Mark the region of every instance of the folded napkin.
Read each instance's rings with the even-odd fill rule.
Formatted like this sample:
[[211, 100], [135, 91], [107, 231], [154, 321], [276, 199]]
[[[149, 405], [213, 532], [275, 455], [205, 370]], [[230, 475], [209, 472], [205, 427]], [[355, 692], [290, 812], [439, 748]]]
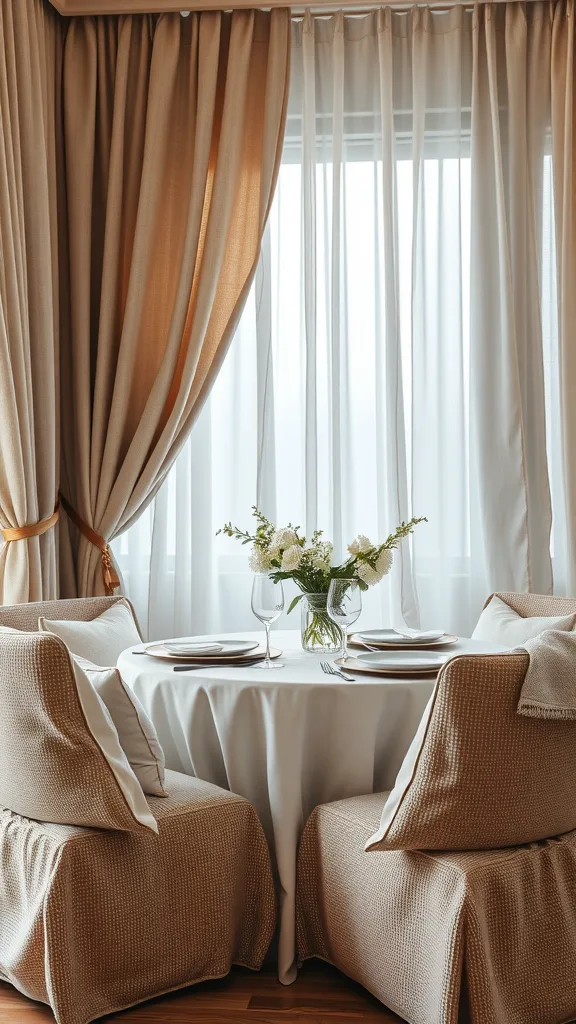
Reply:
[[531, 658], [522, 688], [517, 710], [519, 714], [530, 717], [563, 720], [576, 720], [576, 633], [556, 630], [546, 630], [534, 638], [529, 640], [518, 649], [525, 649]]

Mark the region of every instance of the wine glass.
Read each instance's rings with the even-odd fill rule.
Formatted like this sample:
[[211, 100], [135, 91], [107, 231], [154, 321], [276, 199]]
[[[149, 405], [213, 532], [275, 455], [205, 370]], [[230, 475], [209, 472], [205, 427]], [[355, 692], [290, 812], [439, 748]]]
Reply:
[[361, 612], [362, 606], [361, 592], [357, 577], [347, 579], [333, 579], [330, 584], [327, 602], [327, 611], [330, 618], [341, 627], [343, 635], [343, 656], [344, 660], [348, 657], [347, 638], [347, 628], [357, 620]]
[[251, 605], [254, 615], [264, 624], [266, 632], [266, 659], [254, 667], [265, 669], [275, 669], [284, 668], [283, 664], [272, 660], [270, 656], [270, 625], [278, 619], [284, 608], [284, 596], [282, 582], [275, 583], [268, 574], [256, 574], [253, 581]]

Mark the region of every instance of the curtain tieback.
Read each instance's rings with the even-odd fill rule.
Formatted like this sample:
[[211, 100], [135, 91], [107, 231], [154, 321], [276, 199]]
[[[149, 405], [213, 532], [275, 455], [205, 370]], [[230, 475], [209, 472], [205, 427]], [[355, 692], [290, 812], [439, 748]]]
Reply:
[[60, 501], [57, 500], [53, 514], [49, 517], [34, 524], [27, 525], [22, 527], [0, 529], [4, 541], [8, 543], [16, 541], [23, 540], [42, 535], [55, 526], [59, 518], [60, 506]]
[[81, 517], [61, 492], [60, 501], [68, 517], [84, 537], [101, 552], [102, 572], [106, 595], [113, 595], [115, 590], [121, 585], [114, 567], [108, 543], [91, 527]]

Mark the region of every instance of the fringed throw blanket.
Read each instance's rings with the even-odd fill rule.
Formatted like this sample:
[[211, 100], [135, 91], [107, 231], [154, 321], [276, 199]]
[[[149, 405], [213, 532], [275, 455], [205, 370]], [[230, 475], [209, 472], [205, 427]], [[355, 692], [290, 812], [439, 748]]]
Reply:
[[517, 712], [528, 717], [564, 720], [576, 720], [576, 632], [567, 632], [555, 630], [546, 630], [537, 637], [526, 642], [523, 646], [530, 656], [530, 661], [521, 692]]

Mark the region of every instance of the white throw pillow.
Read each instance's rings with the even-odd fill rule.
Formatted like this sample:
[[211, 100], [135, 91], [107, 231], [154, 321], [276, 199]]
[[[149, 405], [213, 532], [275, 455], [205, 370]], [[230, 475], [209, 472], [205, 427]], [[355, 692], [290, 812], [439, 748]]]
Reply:
[[38, 630], [55, 634], [65, 642], [72, 655], [83, 658], [96, 666], [115, 666], [121, 652], [132, 645], [140, 644], [142, 640], [136, 625], [130, 604], [124, 599], [120, 599], [100, 615], [90, 621], [64, 620], [53, 620], [42, 617], [38, 620]]
[[99, 667], [82, 658], [74, 657], [74, 661], [80, 666], [108, 710], [117, 732], [120, 744], [144, 792], [155, 796], [164, 797], [168, 795], [164, 787], [165, 777], [165, 758], [155, 728], [137, 697], [123, 681], [117, 668], [105, 668]]
[[119, 740], [118, 734], [110, 714], [104, 702], [98, 694], [87, 674], [75, 658], [70, 657], [78, 694], [86, 722], [92, 735], [102, 751], [112, 771], [128, 805], [135, 819], [143, 825], [157, 833], [158, 827], [145, 798], [141, 785], [131, 767]]
[[521, 645], [527, 641], [536, 637], [544, 630], [572, 631], [576, 623], [576, 615], [573, 614], [561, 617], [546, 616], [542, 617], [522, 617], [497, 596], [493, 596], [489, 603], [483, 611], [473, 633], [471, 638], [502, 644], [511, 648]]

